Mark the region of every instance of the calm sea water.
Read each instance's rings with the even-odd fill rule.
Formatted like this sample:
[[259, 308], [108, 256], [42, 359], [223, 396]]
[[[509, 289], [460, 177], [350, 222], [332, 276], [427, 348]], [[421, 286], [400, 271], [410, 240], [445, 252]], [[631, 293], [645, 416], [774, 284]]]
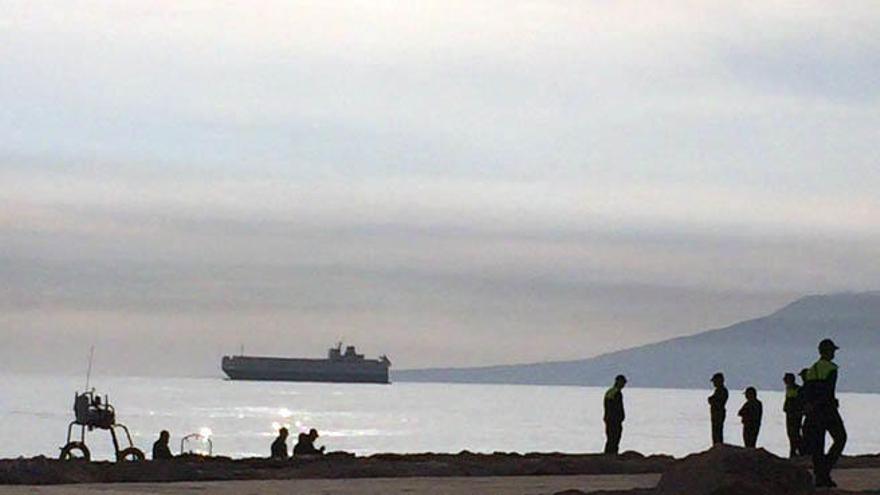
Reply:
[[[277, 429], [284, 424], [294, 432], [312, 427], [321, 431], [320, 446], [362, 454], [381, 452], [531, 451], [596, 452], [603, 448], [602, 400], [604, 389], [586, 387], [563, 387], [397, 383], [388, 385], [311, 384], [226, 381], [221, 379], [153, 378], [95, 378], [92, 383], [101, 394], [109, 394], [119, 421], [130, 426], [135, 444], [147, 452], [161, 428], [171, 430], [173, 451], [178, 452], [181, 436], [195, 432], [210, 432], [215, 454], [234, 456], [266, 456]], [[0, 457], [44, 455], [56, 456], [65, 439], [67, 425], [72, 419], [73, 393], [83, 387], [83, 378], [0, 374]], [[706, 397], [710, 391], [627, 388], [625, 392], [627, 412], [622, 449], [651, 453], [670, 453], [678, 456], [708, 448], [710, 433]], [[850, 432], [849, 453], [880, 452], [880, 428], [876, 427], [876, 411], [880, 410], [880, 394], [841, 394], [842, 412]], [[759, 443], [775, 453], [787, 454], [781, 392], [760, 392], [766, 413]], [[726, 436], [728, 442], [741, 444], [741, 429], [735, 414], [742, 402], [741, 392], [731, 391]], [[108, 433], [96, 429], [86, 439], [95, 458], [110, 458], [112, 449]]]

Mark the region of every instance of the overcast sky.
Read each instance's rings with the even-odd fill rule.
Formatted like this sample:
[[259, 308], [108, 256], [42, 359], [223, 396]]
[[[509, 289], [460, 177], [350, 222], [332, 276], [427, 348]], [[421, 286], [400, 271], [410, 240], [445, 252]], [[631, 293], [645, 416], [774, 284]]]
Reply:
[[9, 343], [0, 352], [7, 368], [79, 370], [92, 343], [107, 371], [216, 373], [220, 355], [244, 347], [255, 354], [318, 355], [340, 337], [371, 355], [387, 353], [397, 367], [509, 363], [584, 357], [760, 316], [803, 294], [880, 288], [880, 10], [876, 1], [811, 2], [407, 1], [276, 2], [190, 1], [0, 1], [0, 331]]

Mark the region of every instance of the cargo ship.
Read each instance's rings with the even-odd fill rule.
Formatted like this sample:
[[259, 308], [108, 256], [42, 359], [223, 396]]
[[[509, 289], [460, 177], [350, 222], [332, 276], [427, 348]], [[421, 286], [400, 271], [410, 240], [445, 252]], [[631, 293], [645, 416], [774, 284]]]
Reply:
[[326, 359], [291, 358], [269, 357], [239, 355], [222, 357], [221, 369], [231, 380], [289, 381], [310, 382], [366, 383], [390, 383], [389, 376], [390, 360], [384, 355], [376, 359], [366, 359], [363, 354], [358, 354], [353, 346], [346, 346], [343, 353], [341, 342], [334, 347], [330, 348]]

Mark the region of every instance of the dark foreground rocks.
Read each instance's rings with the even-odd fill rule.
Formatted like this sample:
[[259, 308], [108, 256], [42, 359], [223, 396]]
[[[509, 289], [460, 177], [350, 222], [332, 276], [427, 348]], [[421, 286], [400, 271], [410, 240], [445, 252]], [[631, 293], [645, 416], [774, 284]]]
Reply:
[[518, 454], [512, 453], [478, 454], [464, 452], [457, 454], [380, 454], [367, 457], [357, 457], [343, 453], [332, 453], [323, 457], [285, 461], [262, 459], [238, 459], [193, 456], [171, 460], [117, 463], [105, 462], [62, 461], [42, 457], [0, 460], [0, 484], [23, 484], [32, 485], [82, 483], [199, 481], [316, 478], [430, 477], [465, 476], [515, 476], [660, 473], [674, 461], [670, 456], [644, 456], [632, 452], [616, 457], [592, 454], [582, 455], [558, 454]]
[[762, 449], [747, 449], [733, 446], [721, 445], [704, 452], [691, 455], [674, 463], [665, 470], [655, 491], [656, 495], [804, 495], [814, 492], [813, 476], [803, 467], [795, 464], [786, 459], [782, 459]]

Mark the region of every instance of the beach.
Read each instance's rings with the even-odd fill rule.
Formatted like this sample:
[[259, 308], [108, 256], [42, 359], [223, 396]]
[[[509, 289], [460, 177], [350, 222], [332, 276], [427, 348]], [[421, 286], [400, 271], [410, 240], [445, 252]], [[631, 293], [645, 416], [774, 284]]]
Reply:
[[[455, 494], [492, 495], [548, 495], [571, 490], [579, 490], [587, 493], [603, 491], [622, 491], [653, 488], [660, 478], [660, 474], [626, 474], [622, 475], [467, 477], [428, 477], [319, 480], [315, 479], [153, 483], [119, 483], [40, 486], [0, 486], [0, 495], [62, 495], [85, 494], [118, 495], [140, 495], [147, 494], [180, 495], [199, 493], [222, 495], [245, 495], [249, 494], [276, 495], [295, 493], [301, 495], [451, 495]], [[880, 493], [880, 468], [842, 469], [836, 475], [840, 490], [848, 492]]]
[[[696, 461], [695, 469], [714, 454], [724, 456], [725, 461], [711, 460], [709, 469], [693, 476], [712, 477], [721, 465], [738, 465], [741, 473], [755, 471], [744, 459], [755, 459], [764, 464], [769, 460], [805, 474], [810, 467], [806, 458], [792, 462], [777, 458], [764, 451], [725, 446], [678, 460], [665, 456], [643, 456], [634, 452], [622, 456], [539, 454], [378, 455], [365, 458], [318, 458], [309, 462], [275, 461], [264, 459], [186, 458], [169, 461], [118, 464], [106, 462], [63, 462], [44, 458], [0, 460], [0, 494], [34, 494], [63, 495], [79, 493], [112, 495], [119, 494], [267, 494], [296, 493], [305, 495], [346, 494], [408, 494], [445, 495], [449, 494], [548, 495], [566, 492], [651, 494], [669, 468]], [[838, 493], [880, 493], [880, 455], [844, 457], [834, 475], [839, 485]]]

